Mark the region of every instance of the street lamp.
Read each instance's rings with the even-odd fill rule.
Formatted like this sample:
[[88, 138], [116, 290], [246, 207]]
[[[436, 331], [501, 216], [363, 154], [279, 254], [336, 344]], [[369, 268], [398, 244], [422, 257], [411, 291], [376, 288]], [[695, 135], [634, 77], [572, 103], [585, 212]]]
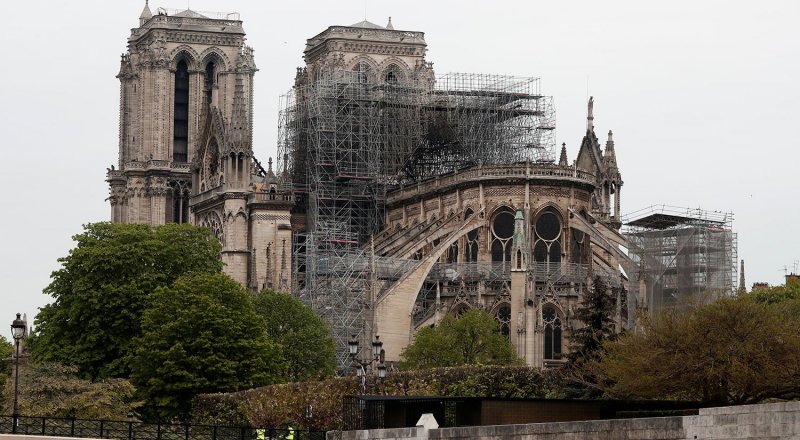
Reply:
[[[348, 342], [348, 348], [352, 363], [356, 376], [360, 378], [360, 388], [361, 394], [365, 394], [367, 372], [365, 367], [369, 366], [372, 372], [377, 372], [378, 379], [382, 379], [386, 377], [387, 368], [384, 362], [384, 356], [383, 343], [378, 335], [375, 336], [375, 340], [372, 343], [372, 354], [371, 359], [363, 360], [358, 358], [359, 348], [359, 342], [356, 334], [352, 334], [351, 338]], [[372, 367], [375, 362], [379, 363], [373, 371]]]
[[17, 312], [16, 318], [11, 325], [12, 336], [15, 342], [15, 384], [14, 391], [13, 412], [12, 416], [13, 420], [12, 433], [16, 434], [19, 421], [18, 398], [19, 366], [19, 359], [20, 355], [19, 352], [20, 342], [25, 332], [26, 324], [21, 318], [21, 314]]
[[379, 336], [377, 335], [376, 334], [375, 339], [372, 343], [373, 353], [373, 359], [377, 360], [378, 359], [379, 359], [381, 354], [383, 343], [383, 342], [379, 340]]

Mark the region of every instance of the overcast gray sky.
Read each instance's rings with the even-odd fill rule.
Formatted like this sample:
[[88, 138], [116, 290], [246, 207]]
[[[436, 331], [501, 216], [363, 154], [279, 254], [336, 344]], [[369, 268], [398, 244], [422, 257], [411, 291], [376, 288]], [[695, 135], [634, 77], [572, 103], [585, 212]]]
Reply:
[[[800, 143], [796, 134], [800, 117], [800, 1], [599, 1], [312, 0], [300, 1], [190, 0], [194, 11], [239, 11], [259, 68], [255, 89], [255, 152], [263, 162], [276, 151], [278, 99], [291, 85], [306, 40], [331, 25], [350, 25], [366, 18], [383, 26], [391, 15], [395, 29], [424, 31], [429, 48], [428, 57], [437, 72], [497, 73], [541, 77], [542, 92], [555, 97], [558, 145], [566, 141], [571, 162], [585, 130], [586, 99], [595, 97], [595, 126], [602, 141], [607, 130], [614, 130], [617, 155], [624, 182], [622, 209], [624, 214], [656, 203], [734, 212], [740, 258], [745, 258], [748, 287], [754, 281], [782, 283], [784, 265], [791, 271], [800, 254], [800, 236], [796, 227], [799, 208], [796, 170], [800, 162]], [[145, 0], [28, 0], [7, 13], [0, 34], [4, 54], [0, 78], [0, 128], [4, 156], [0, 182], [8, 193], [0, 221], [6, 237], [0, 251], [0, 334], [9, 335], [8, 327], [17, 311], [32, 315], [51, 299], [40, 292], [84, 223], [109, 220], [105, 171], [117, 158], [119, 83], [115, 77], [131, 28], [136, 26]], [[187, 0], [153, 0], [151, 7], [184, 8]]]

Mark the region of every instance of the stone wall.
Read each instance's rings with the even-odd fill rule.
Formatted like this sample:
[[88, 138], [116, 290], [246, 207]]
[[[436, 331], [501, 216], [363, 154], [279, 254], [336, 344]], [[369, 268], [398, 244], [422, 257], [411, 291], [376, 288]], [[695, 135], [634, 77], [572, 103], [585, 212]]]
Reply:
[[[619, 439], [678, 440], [711, 439], [800, 439], [800, 401], [732, 407], [724, 407], [700, 409], [699, 415], [695, 416], [625, 419], [573, 422], [485, 426], [433, 429], [411, 428], [343, 432], [340, 440], [392, 439], [423, 440], [439, 439], [444, 440], [488, 439], [537, 440], [571, 439], [594, 440]], [[339, 437], [329, 432], [328, 439]]]

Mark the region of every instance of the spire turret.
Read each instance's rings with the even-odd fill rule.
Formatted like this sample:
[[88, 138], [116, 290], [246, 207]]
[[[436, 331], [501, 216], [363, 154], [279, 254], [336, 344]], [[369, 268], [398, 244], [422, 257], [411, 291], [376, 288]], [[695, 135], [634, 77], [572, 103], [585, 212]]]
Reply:
[[743, 294], [747, 293], [746, 283], [745, 278], [745, 266], [743, 258], [740, 263], [740, 276], [738, 292], [739, 294]]
[[149, 7], [149, 0], [145, 0], [145, 5], [141, 13], [139, 18], [140, 22], [140, 26], [141, 26], [151, 18], [152, 18], [152, 13]]
[[560, 155], [559, 164], [559, 166], [566, 167], [568, 166], [568, 161], [567, 157], [566, 144], [562, 142], [562, 147]]
[[618, 174], [618, 168], [616, 160], [614, 147], [613, 132], [609, 129], [608, 137], [604, 154], [603, 161], [606, 171], [611, 174]]
[[264, 182], [268, 185], [273, 185], [278, 183], [279, 179], [274, 172], [273, 167], [273, 158], [269, 156], [268, 161], [268, 168], [266, 174], [264, 178]]
[[593, 112], [593, 96], [590, 96], [588, 103], [587, 122], [587, 131], [589, 132], [593, 132], [594, 130], [593, 119], [594, 121]]
[[243, 79], [241, 75], [237, 75], [235, 82], [232, 113], [231, 117], [229, 138], [230, 142], [230, 151], [241, 153], [251, 153], [250, 134], [250, 120], [247, 109], [247, 103], [245, 97]]
[[388, 24], [387, 22], [386, 29], [389, 30], [394, 30], [394, 28], [392, 24], [391, 15], [388, 19]]

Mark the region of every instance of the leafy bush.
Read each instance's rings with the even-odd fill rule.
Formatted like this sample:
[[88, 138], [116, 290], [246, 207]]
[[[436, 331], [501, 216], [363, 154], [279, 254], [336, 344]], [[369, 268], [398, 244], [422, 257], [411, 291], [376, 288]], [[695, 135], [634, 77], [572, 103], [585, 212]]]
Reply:
[[[141, 403], [134, 400], [135, 389], [127, 379], [108, 379], [94, 383], [77, 377], [77, 368], [54, 363], [20, 364], [19, 391], [19, 410], [22, 415], [40, 417], [74, 417], [92, 419], [103, 419], [122, 420]], [[8, 414], [12, 413], [13, 391], [13, 381], [8, 380], [5, 388], [6, 404], [1, 413]]]
[[[247, 423], [256, 426], [291, 426], [302, 429], [336, 429], [342, 427], [342, 401], [344, 396], [358, 394], [358, 381], [353, 376], [319, 381], [274, 385], [233, 393], [200, 395], [195, 398], [192, 413], [194, 421], [198, 423], [230, 424]], [[366, 395], [407, 396], [461, 396], [511, 398], [541, 398], [554, 396], [560, 374], [528, 367], [510, 366], [471, 366], [392, 372], [381, 383], [374, 377], [369, 378], [366, 385]], [[312, 407], [310, 417], [307, 410], [309, 403]]]

